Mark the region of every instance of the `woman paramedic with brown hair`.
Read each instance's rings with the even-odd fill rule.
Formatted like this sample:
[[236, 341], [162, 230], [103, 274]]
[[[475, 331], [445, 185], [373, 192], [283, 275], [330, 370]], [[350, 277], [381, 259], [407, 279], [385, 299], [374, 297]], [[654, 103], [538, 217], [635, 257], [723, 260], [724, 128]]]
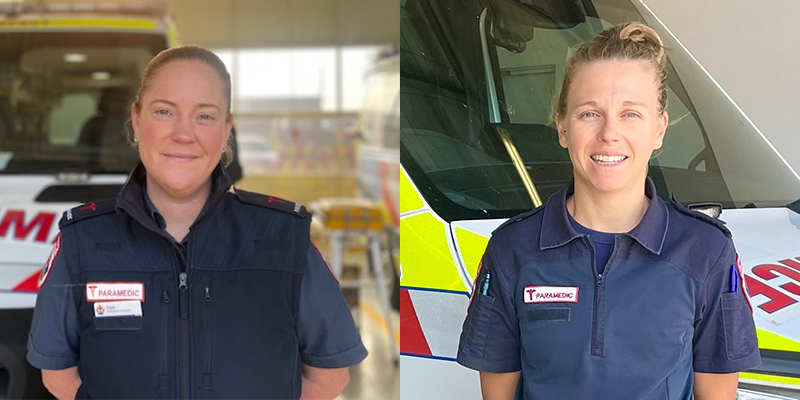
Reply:
[[221, 162], [232, 128], [230, 75], [216, 54], [193, 45], [161, 51], [146, 67], [136, 101], [131, 108], [132, 125], [141, 160], [116, 199], [79, 206], [65, 213], [54, 249], [44, 272], [30, 334], [28, 361], [41, 370], [45, 386], [59, 398], [277, 398], [334, 399], [348, 383], [348, 367], [359, 363], [367, 354], [334, 277], [309, 239], [310, 216], [302, 206], [277, 198], [230, 189], [231, 183]]
[[511, 219], [495, 231], [484, 254], [461, 337], [457, 359], [460, 364], [479, 371], [484, 399], [512, 399], [520, 381], [523, 399], [691, 399], [735, 399], [739, 372], [760, 364], [754, 324], [737, 257], [728, 231], [717, 221], [673, 202], [669, 205], [660, 200], [647, 173], [652, 153], [661, 147], [669, 119], [666, 109], [666, 54], [660, 38], [654, 30], [637, 22], [610, 28], [578, 47], [567, 63], [563, 86], [554, 111], [560, 145], [568, 150], [573, 168], [573, 183], [549, 198], [545, 205]]

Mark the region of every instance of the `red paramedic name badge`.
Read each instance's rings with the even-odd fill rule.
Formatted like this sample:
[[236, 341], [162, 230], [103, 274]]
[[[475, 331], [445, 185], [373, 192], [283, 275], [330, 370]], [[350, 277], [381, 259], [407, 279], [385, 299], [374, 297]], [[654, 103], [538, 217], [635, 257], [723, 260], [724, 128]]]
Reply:
[[126, 301], [135, 300], [140, 302], [144, 302], [144, 284], [141, 282], [86, 282], [86, 302], [109, 301]]
[[579, 287], [544, 286], [525, 286], [523, 290], [523, 298], [525, 304], [538, 303], [554, 303], [558, 302], [571, 303], [577, 303]]

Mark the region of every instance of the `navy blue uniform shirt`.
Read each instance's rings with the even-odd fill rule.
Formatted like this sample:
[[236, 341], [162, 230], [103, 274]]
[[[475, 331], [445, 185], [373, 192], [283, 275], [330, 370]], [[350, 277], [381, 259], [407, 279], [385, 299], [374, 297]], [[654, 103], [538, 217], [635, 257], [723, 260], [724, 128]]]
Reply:
[[574, 398], [613, 399], [691, 399], [694, 373], [730, 373], [750, 369], [760, 364], [754, 321], [743, 291], [729, 292], [729, 273], [737, 257], [731, 240], [719, 227], [677, 204], [667, 205], [656, 196], [653, 182], [647, 178], [645, 193], [652, 200], [640, 224], [628, 233], [617, 235], [612, 254], [602, 274], [596, 269], [590, 240], [570, 225], [565, 200], [574, 190], [572, 185], [550, 197], [544, 206], [513, 218], [495, 231], [484, 254], [477, 288], [488, 273], [492, 274], [487, 294], [474, 290], [460, 340], [457, 361], [470, 369], [498, 373], [522, 371], [524, 399]]
[[[139, 166], [117, 200], [116, 210], [113, 202], [97, 202], [97, 216], [81, 220], [77, 213], [95, 213], [95, 202], [89, 207], [78, 207], [66, 213], [65, 221], [75, 220], [62, 228], [44, 281], [39, 291], [28, 343], [28, 361], [38, 369], [58, 370], [79, 366], [82, 376], [91, 369], [93, 376], [111, 376], [103, 390], [114, 390], [115, 379], [134, 381], [145, 390], [165, 387], [158, 397], [176, 397], [173, 378], [180, 372], [172, 356], [183, 343], [175, 335], [180, 287], [170, 281], [179, 275], [168, 267], [176, 265], [177, 257], [165, 257], [169, 246], [157, 232], [163, 229], [159, 216], [142, 191], [144, 169]], [[275, 345], [259, 327], [265, 326], [269, 305], [256, 302], [266, 297], [281, 298], [256, 293], [258, 288], [248, 287], [238, 276], [273, 277], [289, 276], [282, 272], [262, 272], [261, 266], [249, 265], [252, 260], [281, 260], [278, 245], [289, 240], [265, 240], [264, 232], [271, 228], [262, 221], [269, 212], [240, 199], [246, 196], [252, 201], [273, 202], [274, 198], [253, 194], [229, 192], [230, 183], [218, 167], [214, 174], [212, 194], [198, 220], [205, 214], [203, 222], [195, 225], [179, 252], [194, 255], [196, 262], [188, 273], [193, 304], [213, 304], [214, 308], [192, 309], [192, 349], [197, 351], [192, 362], [209, 371], [192, 370], [211, 379], [196, 381], [191, 393], [247, 384], [247, 377], [227, 378], [225, 372], [245, 368], [264, 372], [258, 380], [269, 385], [269, 364], [276, 360], [260, 359], [259, 363], [244, 362], [240, 365], [223, 365], [233, 359], [240, 361], [258, 356], [252, 349]], [[288, 288], [287, 292], [296, 293], [296, 313], [292, 324], [280, 328], [295, 343], [296, 348], [287, 352], [292, 359], [279, 361], [296, 366], [296, 360], [313, 367], [336, 368], [355, 365], [367, 355], [338, 285], [317, 248], [311, 245], [307, 234], [297, 240], [306, 244], [292, 267], [298, 277], [296, 289]], [[83, 286], [84, 275], [101, 276], [110, 281], [143, 280], [142, 313], [138, 320], [129, 318], [136, 330], [118, 323], [112, 328], [100, 326], [98, 318], [90, 319], [92, 306], [87, 309]], [[138, 353], [136, 362], [153, 367], [121, 376], [116, 372], [124, 358], [113, 355], [121, 351]], [[101, 341], [105, 347], [108, 357], [100, 361], [86, 361], [86, 352], [91, 346], [93, 354]], [[133, 260], [116, 258], [116, 252], [124, 251], [133, 246]], [[150, 333], [160, 331], [159, 343], [133, 344], [151, 340]], [[123, 195], [138, 204], [120, 210]], [[254, 290], [253, 302], [237, 301]], [[249, 348], [251, 353], [224, 354], [223, 348], [242, 352]], [[92, 237], [91, 230], [103, 231], [107, 238]], [[229, 316], [248, 316], [233, 322], [224, 321]], [[252, 252], [243, 256], [232, 252], [243, 250]], [[121, 238], [136, 242], [110, 243]], [[215, 323], [209, 325], [209, 316], [217, 318]], [[253, 244], [265, 248], [249, 250]], [[225, 310], [229, 303], [238, 308]], [[275, 210], [276, 220], [283, 214]], [[131, 272], [131, 265], [141, 269]], [[154, 274], [164, 278], [149, 279]], [[222, 337], [208, 337], [209, 332]], [[156, 354], [163, 360], [158, 364]], [[203, 284], [206, 298], [203, 302]]]

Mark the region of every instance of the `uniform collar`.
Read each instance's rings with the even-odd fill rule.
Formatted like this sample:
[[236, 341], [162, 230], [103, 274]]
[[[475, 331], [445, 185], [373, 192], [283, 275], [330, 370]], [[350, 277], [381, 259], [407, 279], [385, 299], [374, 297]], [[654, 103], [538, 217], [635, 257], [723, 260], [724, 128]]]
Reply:
[[[540, 250], [544, 250], [563, 246], [578, 237], [584, 236], [574, 230], [570, 223], [566, 206], [566, 200], [574, 191], [574, 180], [564, 189], [551, 196], [548, 200], [544, 210], [540, 236]], [[668, 211], [665, 204], [658, 198], [654, 184], [648, 176], [645, 183], [645, 195], [651, 200], [645, 214], [639, 224], [629, 232], [624, 234], [634, 239], [649, 251], [655, 254], [660, 254], [664, 243], [668, 226]]]
[[[140, 162], [133, 171], [118, 195], [116, 208], [137, 215], [143, 216], [150, 221], [156, 222], [152, 213], [155, 207], [148, 207], [145, 200], [146, 170], [143, 164]], [[232, 183], [221, 163], [212, 171], [212, 185], [210, 195], [201, 213], [198, 218], [217, 203], [222, 196], [231, 189]]]

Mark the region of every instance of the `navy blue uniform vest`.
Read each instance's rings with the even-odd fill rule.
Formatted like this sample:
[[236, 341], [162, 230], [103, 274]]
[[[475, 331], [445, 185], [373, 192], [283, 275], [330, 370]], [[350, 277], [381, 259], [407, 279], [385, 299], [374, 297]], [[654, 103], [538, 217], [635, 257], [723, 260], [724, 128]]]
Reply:
[[[310, 218], [302, 207], [274, 198], [245, 192], [229, 193], [229, 181], [217, 170], [210, 200], [191, 229], [186, 258], [175, 244], [145, 213], [141, 198], [142, 170], [135, 172], [118, 199], [95, 203], [80, 215], [69, 213], [62, 221], [62, 230], [69, 230], [78, 241], [79, 263], [70, 266], [76, 304], [80, 317], [80, 353], [79, 370], [83, 383], [77, 398], [299, 398], [301, 385], [301, 367], [295, 326], [303, 267], [307, 261]], [[141, 317], [97, 318], [85, 292], [87, 282], [140, 282], [145, 285]]]

